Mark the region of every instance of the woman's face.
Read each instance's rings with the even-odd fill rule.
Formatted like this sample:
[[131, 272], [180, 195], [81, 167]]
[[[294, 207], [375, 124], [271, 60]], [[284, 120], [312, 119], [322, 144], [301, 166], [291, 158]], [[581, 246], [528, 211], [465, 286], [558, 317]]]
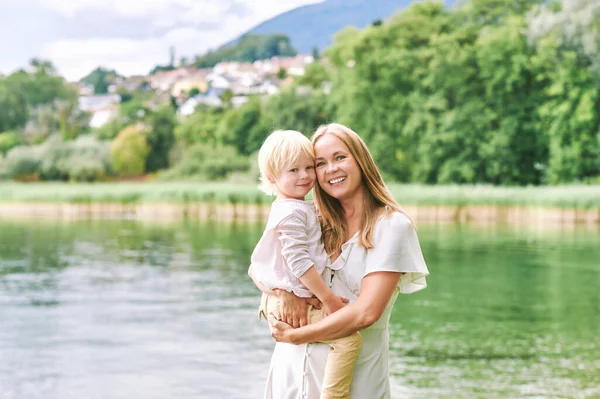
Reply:
[[315, 167], [319, 184], [326, 193], [335, 198], [341, 200], [348, 199], [361, 190], [362, 190], [362, 174], [357, 162], [350, 152], [347, 146], [338, 138], [332, 134], [325, 134], [314, 143], [315, 159]]

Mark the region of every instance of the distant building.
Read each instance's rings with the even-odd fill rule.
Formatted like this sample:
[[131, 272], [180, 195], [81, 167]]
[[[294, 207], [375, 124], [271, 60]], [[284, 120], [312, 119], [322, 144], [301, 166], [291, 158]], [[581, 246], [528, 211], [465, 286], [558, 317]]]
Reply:
[[149, 81], [149, 77], [141, 75], [132, 75], [126, 79], [118, 85], [117, 90], [123, 90], [129, 92], [147, 92], [152, 90]]
[[199, 94], [195, 96], [190, 98], [179, 108], [178, 113], [184, 116], [188, 116], [195, 112], [196, 108], [199, 104], [202, 104], [214, 107], [223, 107], [223, 102], [220, 96], [222, 95], [225, 90], [218, 88], [209, 88], [207, 92], [203, 94]]
[[214, 71], [206, 76], [207, 81], [212, 88], [221, 89], [225, 90], [226, 89], [230, 89], [236, 83], [236, 79], [226, 74], [216, 72]]
[[77, 88], [80, 96], [89, 96], [94, 95], [94, 86], [92, 85], [81, 82], [77, 84]]
[[202, 75], [202, 76], [207, 75], [210, 71], [203, 69], [199, 69], [195, 67], [188, 66], [168, 71], [160, 71], [153, 75], [148, 77], [151, 87], [160, 91], [170, 92], [174, 87], [176, 83], [183, 79], [195, 76], [197, 78]]
[[179, 96], [183, 94], [187, 94], [191, 89], [195, 88], [202, 92], [206, 92], [208, 88], [207, 76], [211, 73], [211, 69], [199, 69], [186, 76], [181, 78], [173, 84], [171, 92], [173, 96]]
[[93, 112], [91, 118], [88, 125], [92, 128], [99, 128], [118, 116], [119, 112], [119, 108], [116, 104], [97, 111]]
[[285, 70], [288, 75], [299, 76], [303, 75], [306, 66], [314, 62], [314, 57], [311, 55], [298, 55], [291, 57], [273, 57], [270, 59], [262, 60], [258, 60], [253, 63], [253, 65], [259, 73], [274, 75], [281, 69]]
[[98, 111], [108, 108], [120, 103], [121, 99], [118, 94], [105, 94], [101, 95], [94, 95], [80, 96], [78, 100], [78, 108], [83, 111], [92, 113]]

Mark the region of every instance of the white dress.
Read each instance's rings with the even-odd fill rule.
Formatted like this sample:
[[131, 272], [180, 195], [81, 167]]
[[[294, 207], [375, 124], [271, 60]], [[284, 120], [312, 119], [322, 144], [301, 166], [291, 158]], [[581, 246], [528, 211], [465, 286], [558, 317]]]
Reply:
[[[367, 250], [358, 245], [358, 234], [343, 245], [341, 254], [332, 265], [332, 269], [340, 269], [334, 272], [329, 267], [324, 270], [323, 277], [326, 283], [332, 282], [331, 288], [334, 294], [349, 298], [351, 304], [358, 298], [362, 278], [369, 273], [380, 271], [405, 272], [380, 319], [371, 326], [360, 331], [364, 342], [356, 365], [351, 388], [351, 399], [386, 399], [391, 397], [390, 390], [388, 365], [389, 343], [388, 325], [394, 303], [399, 293], [410, 294], [426, 287], [425, 277], [429, 274], [420, 247], [416, 233], [405, 214], [395, 213], [390, 217], [377, 221], [374, 232], [374, 248]], [[320, 343], [297, 345], [277, 342], [272, 356], [265, 393], [265, 399], [319, 399], [329, 345]]]

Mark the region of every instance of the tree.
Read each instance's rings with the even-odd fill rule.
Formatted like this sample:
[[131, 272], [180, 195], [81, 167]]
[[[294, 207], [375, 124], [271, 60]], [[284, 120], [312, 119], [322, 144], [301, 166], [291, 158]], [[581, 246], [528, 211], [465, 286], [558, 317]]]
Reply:
[[[217, 131], [221, 122], [223, 122], [224, 116], [223, 110], [219, 108], [199, 105], [193, 114], [189, 115], [184, 121], [175, 128], [174, 134], [178, 143], [185, 147], [197, 143], [202, 143], [214, 145], [218, 142], [217, 137]], [[222, 145], [224, 141], [220, 141]]]
[[58, 100], [76, 101], [78, 95], [75, 89], [66, 84], [63, 78], [48, 73], [54, 69], [49, 62], [36, 61], [39, 68], [32, 73], [21, 70], [6, 77], [0, 76], [0, 131], [23, 128], [29, 119], [30, 111], [42, 105], [51, 103]]
[[34, 58], [30, 60], [30, 65], [35, 73], [38, 73], [46, 75], [56, 75], [56, 69], [52, 62], [47, 60], [37, 59], [39, 58]]
[[91, 72], [80, 80], [81, 82], [92, 85], [94, 88], [94, 94], [103, 94], [108, 93], [108, 88], [110, 85], [115, 83], [117, 78], [120, 77], [115, 70], [112, 70], [101, 67], [98, 67]]
[[281, 80], [285, 79], [288, 75], [286, 70], [285, 69], [280, 67], [277, 72], [276, 75], [277, 78]]
[[271, 97], [267, 103], [265, 113], [268, 117], [271, 128], [292, 128], [299, 131], [308, 136], [321, 124], [334, 120], [335, 110], [335, 105], [330, 103], [330, 98], [321, 91], [312, 91], [306, 92], [298, 90], [294, 86]]
[[176, 124], [175, 113], [172, 107], [168, 106], [163, 106], [155, 112], [151, 113], [147, 119], [149, 129], [146, 134], [147, 143], [151, 149], [146, 160], [146, 172], [152, 172], [169, 167], [169, 153], [175, 142], [174, 132]]
[[147, 157], [150, 152], [150, 148], [147, 142], [145, 132], [143, 128], [139, 126], [132, 125], [122, 130], [113, 142], [111, 146], [111, 159], [116, 172], [122, 176], [138, 176], [143, 174], [145, 170], [145, 166]]
[[0, 77], [0, 131], [3, 131], [20, 128], [25, 125], [28, 115], [28, 105], [25, 93], [17, 90], [12, 90], [8, 83], [6, 78]]
[[312, 55], [315, 62], [319, 60], [321, 58], [320, 56], [320, 52], [318, 47], [313, 47], [312, 51]]
[[322, 88], [324, 82], [328, 81], [330, 79], [329, 74], [327, 70], [324, 65], [319, 62], [314, 62], [306, 66], [304, 75], [298, 77], [298, 83], [301, 85], [306, 85], [316, 89]]

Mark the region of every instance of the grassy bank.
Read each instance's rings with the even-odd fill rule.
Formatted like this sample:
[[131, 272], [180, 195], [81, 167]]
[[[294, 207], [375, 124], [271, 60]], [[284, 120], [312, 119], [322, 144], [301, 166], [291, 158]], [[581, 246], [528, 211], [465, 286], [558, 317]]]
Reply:
[[[167, 183], [163, 182], [75, 184], [63, 183], [10, 183], [0, 183], [0, 203], [70, 203], [74, 204], [95, 203], [115, 203], [126, 204], [210, 202], [228, 204], [266, 204], [273, 199], [261, 193], [254, 184], [208, 183], [193, 182]], [[415, 206], [465, 206], [472, 205], [495, 206], [516, 206], [577, 209], [600, 209], [600, 185], [581, 185], [530, 187], [456, 186], [432, 186], [391, 184], [390, 188], [394, 196], [401, 204]]]

